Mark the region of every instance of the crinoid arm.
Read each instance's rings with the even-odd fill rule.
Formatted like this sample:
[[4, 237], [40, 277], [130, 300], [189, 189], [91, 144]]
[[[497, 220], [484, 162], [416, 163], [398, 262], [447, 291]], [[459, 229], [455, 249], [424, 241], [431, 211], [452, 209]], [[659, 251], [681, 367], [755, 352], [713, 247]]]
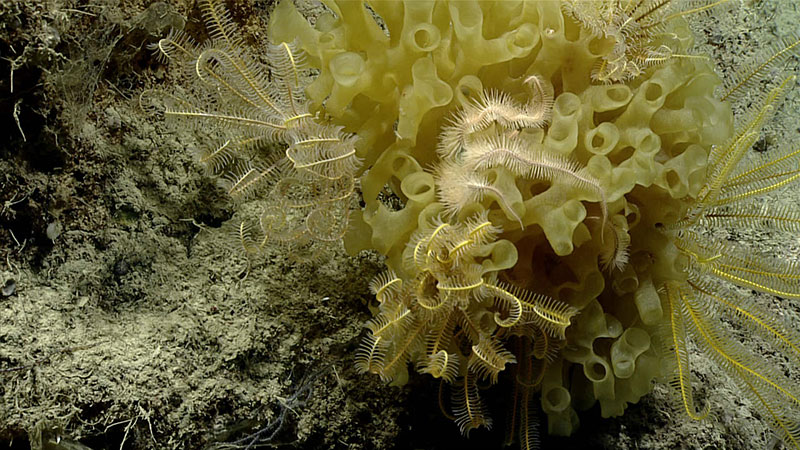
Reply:
[[476, 376], [468, 373], [460, 379], [453, 388], [452, 400], [453, 408], [453, 414], [456, 418], [456, 422], [462, 434], [468, 435], [470, 430], [484, 426], [491, 429], [492, 422], [491, 418], [487, 415], [486, 407], [479, 395], [476, 380]]
[[692, 389], [689, 353], [687, 346], [688, 339], [686, 321], [689, 314], [683, 299], [686, 294], [679, 283], [669, 283], [665, 286], [664, 293], [666, 298], [667, 312], [669, 320], [667, 328], [663, 334], [671, 338], [664, 341], [662, 351], [669, 366], [668, 377], [668, 382], [679, 395], [679, 403], [688, 416], [695, 420], [702, 420], [707, 416], [710, 410], [710, 405], [706, 403], [703, 410], [697, 411], [695, 404]]
[[757, 108], [753, 108], [748, 114], [746, 119], [729, 142], [724, 145], [714, 149], [709, 157], [709, 163], [710, 171], [709, 178], [704, 188], [700, 191], [698, 204], [702, 207], [709, 207], [716, 206], [717, 200], [727, 183], [738, 181], [734, 174], [746, 151], [750, 149], [755, 142], [765, 122], [771, 118], [790, 85], [794, 82], [795, 76], [785, 78], [781, 84], [769, 92], [760, 103]]
[[737, 101], [743, 95], [748, 92], [752, 92], [754, 84], [762, 80], [765, 75], [796, 54], [797, 49], [800, 44], [800, 37], [793, 35], [783, 38], [778, 42], [762, 47], [752, 59], [753, 62], [745, 64], [735, 75], [726, 81], [725, 86], [725, 92], [722, 97], [723, 100]]
[[514, 200], [509, 193], [493, 183], [488, 175], [472, 170], [467, 166], [451, 162], [443, 162], [437, 167], [436, 172], [440, 181], [437, 187], [440, 198], [445, 208], [445, 213], [449, 216], [456, 216], [468, 205], [481, 202], [486, 198], [490, 198], [498, 203], [503, 210], [508, 216], [520, 224], [520, 228], [524, 228], [521, 217], [515, 209]]
[[553, 102], [552, 93], [546, 91], [539, 77], [535, 75], [531, 75], [525, 80], [525, 84], [531, 87], [533, 93], [528, 103], [522, 106], [505, 93], [491, 90], [481, 92], [479, 98], [468, 103], [458, 111], [443, 130], [441, 134], [437, 151], [443, 159], [458, 160], [461, 153], [475, 136], [479, 136], [493, 124], [497, 124], [506, 129], [541, 128], [546, 124], [550, 117]]
[[472, 346], [472, 352], [468, 361], [468, 369], [477, 375], [479, 379], [488, 379], [493, 384], [497, 382], [499, 374], [506, 368], [506, 365], [516, 363], [516, 359], [513, 354], [503, 348], [501, 343], [495, 339], [484, 337], [477, 344]]
[[800, 426], [796, 412], [800, 404], [800, 387], [778, 370], [767, 364], [741, 344], [720, 326], [720, 322], [715, 319], [713, 300], [705, 296], [682, 292], [680, 296], [686, 316], [685, 324], [697, 345], [723, 369], [728, 372], [741, 389], [744, 395], [748, 397], [780, 434], [786, 442], [796, 446], [800, 443]]
[[675, 58], [694, 58], [703, 57], [687, 53], [678, 53], [674, 46], [665, 44], [671, 35], [669, 25], [673, 19], [710, 11], [730, 0], [698, 0], [694, 1], [652, 0], [623, 1], [611, 0], [585, 1], [581, 0], [564, 0], [561, 4], [566, 13], [572, 16], [599, 37], [604, 38], [607, 42], [607, 51], [592, 72], [593, 79], [603, 83], [613, 83], [626, 81], [638, 77], [649, 67], [664, 63]]
[[378, 302], [383, 303], [386, 299], [394, 297], [402, 287], [402, 279], [399, 278], [394, 271], [388, 270], [375, 277], [370, 284], [370, 290], [375, 295]]

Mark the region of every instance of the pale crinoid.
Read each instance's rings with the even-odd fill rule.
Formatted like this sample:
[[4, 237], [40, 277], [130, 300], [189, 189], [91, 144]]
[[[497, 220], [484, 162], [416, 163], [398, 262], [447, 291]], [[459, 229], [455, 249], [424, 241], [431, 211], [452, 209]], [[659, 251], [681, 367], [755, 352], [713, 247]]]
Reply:
[[670, 19], [708, 10], [729, 0], [709, 1], [692, 4], [684, 9], [682, 7], [691, 3], [667, 0], [564, 0], [562, 4], [564, 10], [598, 36], [606, 40], [599, 47], [606, 47], [601, 61], [592, 74], [595, 80], [603, 82], [622, 82], [639, 76], [647, 67], [664, 62], [672, 57], [693, 57], [693, 55], [680, 54], [673, 42], [675, 35], [667, 30]]
[[211, 39], [200, 46], [183, 33], [174, 33], [153, 47], [165, 61], [178, 64], [185, 70], [184, 83], [173, 91], [149, 90], [142, 95], [142, 103], [181, 126], [189, 126], [197, 131], [202, 140], [197, 159], [212, 173], [219, 177], [220, 183], [234, 200], [258, 203], [256, 208], [240, 208], [241, 219], [235, 227], [236, 245], [249, 254], [258, 254], [269, 241], [288, 245], [293, 256], [304, 259], [318, 253], [319, 246], [339, 242], [347, 227], [352, 196], [356, 186], [355, 172], [360, 164], [354, 149], [355, 138], [342, 132], [341, 127], [330, 125], [308, 110], [304, 90], [310, 79], [305, 66], [304, 55], [292, 43], [268, 44], [265, 66], [245, 45], [222, 2], [217, 0], [204, 0], [200, 3]]
[[542, 134], [528, 133], [546, 126], [552, 110], [552, 94], [548, 92], [537, 75], [527, 77], [524, 84], [532, 88], [530, 99], [524, 106], [503, 92], [486, 91], [477, 99], [462, 107], [442, 132], [437, 150], [441, 160], [435, 171], [439, 199], [448, 215], [455, 216], [471, 204], [484, 202], [484, 198], [496, 201], [508, 218], [518, 223], [521, 229], [525, 228], [521, 205], [523, 198], [512, 197], [513, 189], [505, 189], [498, 181], [498, 171], [509, 172], [511, 178], [543, 180], [560, 185], [565, 189], [577, 189], [587, 193], [600, 204], [603, 224], [607, 216], [605, 193], [600, 181], [577, 162], [565, 156], [549, 151], [541, 141]]

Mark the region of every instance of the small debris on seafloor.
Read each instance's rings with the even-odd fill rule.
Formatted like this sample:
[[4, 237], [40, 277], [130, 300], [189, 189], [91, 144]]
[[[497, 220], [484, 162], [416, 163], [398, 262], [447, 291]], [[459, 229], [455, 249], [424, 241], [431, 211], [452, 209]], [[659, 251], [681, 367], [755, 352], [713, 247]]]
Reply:
[[0, 290], [0, 292], [2, 296], [7, 297], [13, 295], [16, 291], [16, 283], [14, 279], [8, 279]]

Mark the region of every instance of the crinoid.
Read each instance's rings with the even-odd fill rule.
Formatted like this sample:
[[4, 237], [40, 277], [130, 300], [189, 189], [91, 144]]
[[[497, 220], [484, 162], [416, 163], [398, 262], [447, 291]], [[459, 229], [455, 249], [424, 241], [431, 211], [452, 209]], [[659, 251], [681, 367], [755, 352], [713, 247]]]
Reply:
[[479, 380], [497, 383], [499, 373], [518, 360], [504, 347], [503, 339], [511, 335], [544, 336], [555, 343], [564, 339], [564, 332], [577, 312], [574, 308], [546, 296], [534, 294], [497, 280], [498, 272], [506, 269], [517, 255], [511, 242], [496, 239], [501, 230], [488, 221], [485, 210], [463, 222], [452, 224], [439, 218], [431, 220], [413, 235], [404, 254], [403, 276], [389, 272], [377, 278], [371, 287], [379, 303], [379, 314], [366, 325], [370, 332], [356, 355], [356, 365], [361, 371], [379, 374], [384, 380], [402, 384], [407, 380], [409, 361], [421, 372], [450, 383], [452, 390], [453, 415], [463, 433], [480, 426], [490, 426], [491, 422], [481, 401], [477, 386]]
[[290, 245], [291, 255], [303, 259], [319, 253], [319, 245], [339, 242], [347, 227], [351, 198], [355, 188], [355, 172], [359, 164], [353, 148], [354, 138], [308, 111], [304, 91], [309, 79], [305, 66], [305, 55], [290, 43], [268, 44], [266, 57], [267, 65], [261, 64], [245, 45], [222, 2], [218, 0], [202, 0], [200, 4], [211, 39], [200, 46], [184, 33], [174, 33], [152, 46], [163, 60], [185, 69], [184, 84], [172, 92], [151, 90], [144, 93], [141, 102], [181, 126], [192, 127], [207, 137], [198, 153], [198, 160], [213, 174], [219, 177], [220, 183], [235, 201], [257, 203], [256, 208], [240, 208], [241, 219], [233, 226], [236, 245], [250, 255], [259, 253], [269, 241]]
[[677, 37], [668, 31], [667, 25], [671, 19], [704, 11], [709, 10], [730, 0], [699, 3], [667, 0], [563, 0], [563, 9], [605, 40], [596, 43], [600, 46], [608, 46], [612, 49], [604, 55], [592, 74], [594, 79], [603, 82], [617, 82], [629, 80], [638, 76], [648, 67], [675, 57], [696, 57], [695, 55], [675, 53], [675, 46], [669, 42]]
[[[586, 170], [580, 163], [549, 148], [542, 140], [543, 135], [535, 132], [546, 126], [550, 117], [553, 103], [552, 94], [546, 91], [539, 75], [529, 75], [523, 84], [531, 90], [530, 100], [522, 106], [504, 92], [486, 91], [460, 109], [442, 130], [437, 151], [441, 161], [435, 169], [438, 197], [449, 216], [456, 216], [468, 206], [485, 200], [496, 202], [508, 218], [518, 223], [520, 228], [525, 229], [521, 215], [523, 199], [517, 190], [497, 181], [518, 179], [549, 183], [557, 188], [563, 196], [597, 203], [600, 207], [601, 223], [605, 226], [608, 214], [605, 191], [599, 179]], [[618, 252], [623, 255], [626, 249], [623, 245]]]
[[800, 299], [800, 264], [760, 255], [744, 245], [727, 240], [716, 240], [708, 236], [707, 230], [755, 226], [777, 232], [800, 234], [800, 212], [795, 208], [775, 208], [756, 200], [761, 196], [800, 180], [800, 149], [787, 150], [771, 160], [742, 163], [748, 150], [758, 137], [762, 126], [772, 114], [788, 86], [794, 83], [795, 77], [788, 77], [777, 87], [770, 91], [742, 124], [728, 143], [715, 149], [710, 156], [709, 176], [697, 199], [681, 218], [673, 222], [654, 224], [668, 236], [683, 260], [684, 280], [664, 280], [661, 285], [669, 326], [666, 331], [665, 352], [672, 366], [670, 383], [678, 390], [683, 407], [692, 418], [702, 418], [709, 411], [697, 412], [692, 399], [687, 343], [690, 339], [737, 383], [742, 392], [771, 424], [785, 442], [800, 448], [800, 424], [797, 413], [800, 402], [800, 386], [783, 372], [775, 369], [737, 340], [723, 324], [723, 319], [737, 324], [766, 343], [796, 366], [800, 361], [800, 334], [759, 302], [740, 295], [719, 281], [726, 281], [744, 288], [788, 299]]

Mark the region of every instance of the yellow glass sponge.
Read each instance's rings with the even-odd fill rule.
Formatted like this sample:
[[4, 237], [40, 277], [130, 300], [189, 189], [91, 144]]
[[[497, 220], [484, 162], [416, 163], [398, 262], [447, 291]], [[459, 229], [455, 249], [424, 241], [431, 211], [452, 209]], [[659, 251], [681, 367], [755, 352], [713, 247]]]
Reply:
[[[421, 271], [408, 269], [408, 252], [433, 223], [457, 225], [479, 213], [515, 250], [503, 267], [510, 284], [504, 292], [523, 289], [549, 296], [582, 311], [567, 332], [566, 350], [555, 364], [545, 364], [542, 403], [554, 433], [567, 434], [578, 424], [573, 410], [600, 401], [604, 415], [620, 414], [626, 405], [647, 392], [658, 365], [648, 332], [634, 324], [656, 325], [662, 318], [659, 298], [651, 281], [633, 269], [608, 276], [606, 271], [625, 267], [638, 210], [648, 202], [661, 201], [663, 220], [682, 213], [681, 198], [697, 195], [705, 181], [705, 167], [711, 146], [720, 144], [732, 131], [730, 108], [712, 95], [719, 82], [708, 62], [695, 58], [671, 58], [624, 83], [598, 84], [592, 74], [609, 50], [607, 43], [554, 2], [443, 2], [423, 1], [371, 3], [372, 12], [359, 1], [326, 1], [327, 9], [313, 27], [285, 0], [273, 12], [270, 31], [274, 41], [297, 41], [320, 74], [307, 90], [312, 106], [360, 137], [355, 150], [365, 163], [361, 183], [365, 207], [356, 217], [346, 242], [350, 251], [373, 247], [388, 257], [387, 264], [405, 285], [420, 277]], [[692, 41], [683, 20], [673, 20], [669, 34], [656, 43], [684, 53]], [[616, 301], [605, 295], [610, 281], [633, 286], [622, 296], [633, 311], [615, 318]], [[464, 306], [477, 315], [505, 308], [483, 298], [504, 298], [484, 289]], [[583, 365], [581, 381], [592, 386], [579, 392], [556, 373], [564, 363]], [[462, 280], [462, 284], [492, 282], [480, 270]], [[422, 372], [445, 377], [440, 358]], [[496, 325], [480, 331], [500, 343], [502, 334]], [[391, 335], [388, 349], [405, 345], [399, 332]], [[535, 327], [514, 328], [519, 335], [536, 335]], [[398, 312], [394, 306], [380, 316], [391, 322]], [[397, 361], [415, 360], [425, 345]], [[615, 339], [595, 353], [596, 342]], [[393, 204], [386, 200], [388, 191], [399, 200]], [[468, 372], [450, 372], [449, 381]], [[470, 399], [469, 379], [462, 398]], [[468, 326], [458, 322], [446, 325], [461, 329]], [[409, 297], [425, 303], [421, 293]], [[367, 364], [365, 370], [383, 372]], [[469, 360], [469, 354], [452, 358]]]
[[[311, 110], [357, 136], [356, 154], [363, 162], [360, 181], [365, 208], [352, 216], [347, 250], [376, 249], [384, 255], [391, 274], [377, 280], [374, 290], [381, 306], [359, 354], [359, 368], [399, 383], [408, 377], [408, 364], [451, 385], [451, 408], [462, 431], [490, 423], [476, 387], [479, 379], [495, 383], [507, 372], [523, 400], [538, 390], [550, 433], [568, 435], [579, 425], [577, 412], [599, 404], [603, 417], [618, 415], [648, 392], [663, 366], [684, 366], [679, 344], [662, 330], [699, 306], [676, 307], [684, 291], [667, 288], [692, 282], [692, 271], [722, 272], [712, 248], [698, 247], [669, 232], [697, 225], [691, 208], [709, 208], [732, 167], [711, 149], [723, 147], [738, 151], [752, 141], [755, 125], [735, 136], [730, 105], [713, 94], [721, 84], [709, 61], [691, 54], [693, 39], [684, 18], [654, 2], [502, 1], [418, 1], [371, 2], [326, 0], [326, 9], [312, 26], [289, 1], [280, 1], [271, 18], [270, 39], [297, 43], [320, 74], [307, 88]], [[719, 175], [709, 181], [709, 165], [720, 164]], [[686, 379], [679, 377], [672, 384], [686, 391]], [[705, 321], [690, 330], [704, 330]]]
[[[149, 91], [139, 99], [170, 117], [220, 134], [199, 157], [222, 181], [248, 220], [238, 223], [238, 245], [253, 255], [275, 242], [289, 245], [293, 255], [318, 256], [323, 245], [343, 241], [350, 252], [373, 248], [385, 256], [388, 270], [370, 285], [378, 305], [356, 357], [357, 367], [399, 385], [407, 382], [410, 367], [441, 380], [440, 407], [449, 410], [463, 433], [492, 423], [479, 387], [510, 382], [511, 430], [530, 449], [535, 405], [545, 413], [550, 434], [570, 435], [580, 423], [578, 413], [598, 405], [604, 417], [618, 415], [650, 390], [653, 379], [661, 375], [674, 389], [676, 402], [694, 420], [710, 412], [694, 405], [688, 342], [692, 342], [738, 383], [738, 387], [787, 444], [800, 448], [800, 387], [784, 372], [763, 361], [766, 353], [779, 355], [795, 367], [800, 359], [800, 336], [755, 298], [740, 298], [725, 283], [777, 297], [800, 299], [800, 262], [775, 260], [731, 239], [718, 239], [727, 230], [757, 226], [776, 233], [800, 234], [800, 213], [794, 208], [778, 208], [758, 199], [800, 180], [800, 149], [786, 149], [765, 158], [745, 158], [794, 78], [764, 79], [800, 45], [800, 40], [781, 42], [763, 63], [752, 65], [722, 88], [707, 58], [693, 54], [692, 37], [684, 18], [727, 1], [614, 0], [396, 1], [323, 0], [326, 8], [311, 25], [288, 0], [281, 0], [272, 15], [266, 67], [246, 49], [220, 0], [201, 1], [212, 39], [200, 46], [179, 32], [161, 40], [156, 46], [164, 58], [179, 61], [192, 81], [179, 93]], [[754, 87], [761, 93], [734, 129], [729, 100]], [[742, 346], [726, 324], [755, 336], [766, 351]]]

